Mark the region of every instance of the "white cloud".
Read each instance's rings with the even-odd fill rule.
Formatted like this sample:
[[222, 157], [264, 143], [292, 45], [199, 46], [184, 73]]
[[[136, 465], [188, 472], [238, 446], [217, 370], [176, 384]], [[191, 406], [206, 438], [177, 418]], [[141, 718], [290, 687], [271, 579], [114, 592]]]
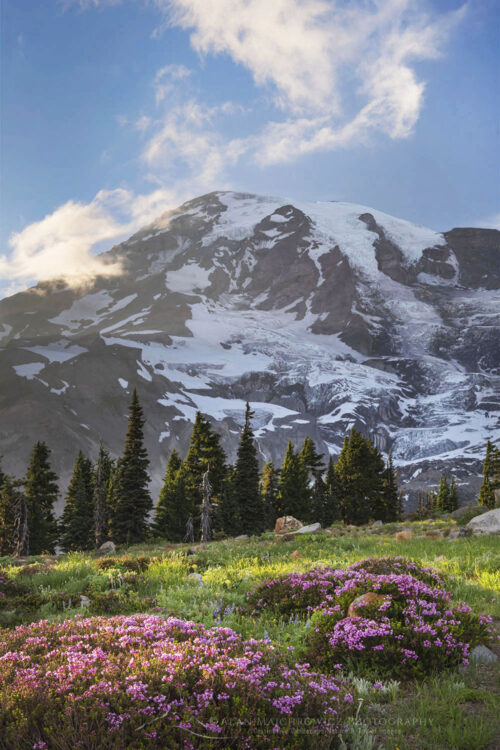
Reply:
[[[414, 62], [439, 57], [451, 28], [463, 18], [465, 8], [440, 16], [429, 16], [421, 10], [423, 3], [416, 0], [351, 0], [346, 4], [316, 0], [166, 0], [156, 0], [156, 4], [170, 15], [171, 23], [192, 30], [191, 43], [199, 53], [226, 53], [251, 72], [256, 83], [270, 85], [275, 94], [275, 102], [289, 114], [285, 121], [269, 123], [254, 139], [257, 161], [262, 165], [292, 160], [301, 154], [345, 146], [354, 141], [366, 139], [370, 132], [380, 131], [392, 138], [406, 138], [412, 133], [423, 105], [425, 85], [411, 66]], [[354, 100], [360, 100], [357, 112], [350, 116], [345, 113]]]
[[484, 228], [500, 230], [500, 211], [483, 219], [478, 220], [470, 225], [480, 228]]
[[186, 66], [172, 64], [162, 67], [157, 73], [154, 80], [155, 94], [157, 104], [164, 100], [168, 93], [176, 90], [180, 83], [188, 80], [192, 72]]
[[55, 278], [64, 278], [71, 284], [81, 284], [97, 276], [114, 276], [121, 272], [120, 264], [92, 254], [93, 249], [101, 242], [121, 239], [151, 221], [168, 207], [174, 205], [177, 198], [173, 193], [160, 188], [148, 195], [134, 195], [131, 191], [120, 189], [109, 191], [102, 190], [87, 204], [69, 201], [41, 220], [31, 224], [21, 231], [12, 235], [8, 241], [12, 251], [9, 257], [0, 255], [0, 278], [4, 282], [11, 282], [7, 293], [13, 293], [33, 282]]

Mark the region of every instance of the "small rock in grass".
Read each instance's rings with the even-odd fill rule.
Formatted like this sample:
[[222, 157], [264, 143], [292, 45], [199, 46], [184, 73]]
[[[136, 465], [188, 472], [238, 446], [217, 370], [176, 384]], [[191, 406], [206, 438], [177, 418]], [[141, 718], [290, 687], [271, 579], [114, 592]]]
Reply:
[[469, 659], [471, 663], [476, 664], [485, 664], [494, 663], [498, 661], [498, 656], [485, 646], [481, 645], [475, 647], [472, 651]]
[[350, 605], [348, 609], [347, 616], [350, 618], [363, 616], [363, 610], [366, 605], [375, 604], [381, 604], [387, 600], [386, 596], [372, 592], [369, 592], [357, 597]]
[[430, 531], [425, 534], [425, 538], [430, 539], [438, 539], [442, 538], [442, 534], [438, 531]]
[[395, 537], [396, 541], [406, 541], [411, 540], [413, 535], [411, 530], [405, 530], [397, 533], [396, 533]]
[[116, 545], [111, 541], [107, 541], [100, 546], [98, 551], [100, 555], [113, 554], [116, 552]]
[[80, 598], [80, 606], [83, 607], [89, 607], [90, 605], [90, 601], [89, 597], [85, 595], [81, 595]]
[[291, 559], [297, 559], [302, 558], [302, 555], [299, 550], [295, 550], [291, 555]]
[[192, 580], [198, 583], [202, 583], [203, 581], [203, 576], [199, 573], [194, 572], [188, 575], [188, 579]]
[[243, 534], [234, 538], [235, 541], [241, 541], [248, 540], [249, 538], [249, 536], [245, 534]]
[[378, 527], [383, 526], [383, 524], [382, 520], [378, 520], [372, 523], [372, 527]]
[[190, 555], [196, 554], [205, 550], [206, 548], [204, 544], [201, 544], [190, 547], [187, 551], [187, 554]]

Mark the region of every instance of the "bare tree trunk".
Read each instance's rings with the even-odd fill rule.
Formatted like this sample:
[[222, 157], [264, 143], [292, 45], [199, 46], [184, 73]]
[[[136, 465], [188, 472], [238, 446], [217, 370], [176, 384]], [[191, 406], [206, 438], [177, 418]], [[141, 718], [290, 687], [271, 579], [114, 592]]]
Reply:
[[18, 492], [16, 500], [16, 510], [15, 508], [16, 517], [14, 531], [14, 549], [16, 557], [29, 556], [29, 536], [28, 513], [28, 509], [25, 497], [22, 492]]
[[210, 515], [211, 513], [210, 500], [212, 489], [209, 479], [209, 472], [208, 470], [203, 474], [202, 488], [203, 498], [201, 510], [201, 530], [202, 534], [201, 539], [202, 542], [207, 542], [211, 540], [211, 519]]
[[193, 520], [191, 516], [188, 519], [186, 526], [186, 531], [185, 535], [183, 539], [184, 542], [193, 542], [194, 540], [194, 533]]

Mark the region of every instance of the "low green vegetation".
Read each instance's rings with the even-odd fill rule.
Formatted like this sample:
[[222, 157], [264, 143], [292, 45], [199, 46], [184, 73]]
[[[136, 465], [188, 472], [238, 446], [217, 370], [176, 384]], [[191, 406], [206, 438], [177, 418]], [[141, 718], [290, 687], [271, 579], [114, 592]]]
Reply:
[[[455, 520], [438, 519], [403, 524], [413, 537], [399, 542], [395, 537], [402, 524], [387, 524], [354, 528], [338, 523], [319, 533], [299, 535], [286, 542], [269, 533], [242, 541], [228, 539], [203, 545], [169, 544], [162, 540], [120, 549], [110, 557], [91, 552], [74, 552], [59, 556], [0, 559], [0, 623], [5, 629], [0, 641], [17, 625], [46, 620], [48, 626], [94, 616], [104, 625], [108, 617], [144, 615], [162, 620], [173, 616], [207, 628], [220, 627], [232, 629], [246, 643], [256, 639], [277, 649], [282, 665], [309, 662], [312, 670], [338, 682], [353, 701], [344, 712], [344, 729], [324, 747], [431, 750], [493, 750], [498, 744], [498, 694], [500, 679], [497, 664], [458, 671], [459, 658], [430, 659], [420, 675], [398, 662], [399, 670], [392, 669], [390, 661], [344, 658], [353, 654], [338, 651], [341, 672], [333, 659], [319, 658], [325, 654], [339, 616], [317, 612], [327, 589], [301, 588], [301, 597], [294, 599], [289, 581], [307, 581], [320, 570], [319, 581], [328, 580], [327, 570], [344, 582], [356, 573], [358, 562], [374, 557], [371, 563], [363, 562], [363, 576], [357, 577], [353, 591], [339, 596], [343, 616], [353, 598], [381, 582], [380, 595], [391, 596], [390, 622], [396, 628], [404, 596], [394, 586], [405, 582], [405, 574], [420, 582], [429, 606], [441, 601], [430, 588], [442, 586], [452, 597], [444, 609], [456, 613], [460, 601], [468, 605], [461, 615], [463, 630], [453, 632], [474, 644], [481, 642], [495, 650], [484, 628], [478, 627], [480, 614], [500, 621], [500, 550], [497, 536], [473, 536], [448, 540], [447, 535]], [[274, 747], [291, 748], [308, 746], [301, 734], [276, 734]], [[425, 649], [422, 638], [418, 647], [405, 641], [401, 648], [420, 653]], [[152, 739], [143, 739], [130, 747], [157, 747]], [[225, 747], [214, 739], [193, 747]], [[251, 700], [258, 700], [246, 684], [241, 691]], [[273, 718], [268, 705], [262, 703], [261, 715]], [[267, 581], [279, 581], [275, 597]], [[327, 626], [314, 630], [320, 618], [326, 618]], [[389, 637], [374, 644], [395, 644]], [[395, 563], [391, 558], [404, 556], [405, 562]], [[315, 701], [306, 710], [314, 715]], [[32, 748], [23, 741], [14, 747]], [[402, 630], [403, 635], [411, 640], [411, 632]]]

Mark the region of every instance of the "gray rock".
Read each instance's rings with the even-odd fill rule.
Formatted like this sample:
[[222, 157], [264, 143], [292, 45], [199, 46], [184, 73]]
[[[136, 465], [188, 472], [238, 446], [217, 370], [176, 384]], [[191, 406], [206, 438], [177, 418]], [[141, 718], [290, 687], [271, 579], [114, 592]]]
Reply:
[[372, 525], [372, 527], [378, 527], [383, 526], [383, 522], [380, 520], [376, 520]]
[[313, 524], [306, 526], [300, 528], [295, 531], [290, 533], [291, 536], [300, 535], [310, 533], [315, 533], [321, 530], [321, 523], [314, 523]]
[[81, 595], [80, 598], [80, 606], [83, 607], [89, 607], [90, 605], [90, 601], [89, 597], [85, 595]]
[[487, 512], [472, 519], [465, 528], [470, 530], [475, 534], [500, 533], [500, 507]]
[[188, 579], [198, 583], [199, 584], [203, 582], [203, 576], [199, 573], [194, 572], [188, 575]]
[[449, 539], [447, 540], [453, 540], [459, 538], [461, 535], [461, 529], [456, 528], [452, 528], [449, 533], [447, 538]]
[[113, 541], [108, 541], [104, 543], [99, 547], [99, 554], [103, 555], [116, 553], [116, 546]]
[[459, 518], [466, 513], [474, 509], [478, 510], [478, 514], [482, 512], [479, 505], [470, 503], [469, 505], [459, 507], [458, 509], [448, 514], [451, 518], [455, 519]]
[[481, 645], [475, 647], [472, 651], [470, 655], [470, 663], [477, 664], [485, 664], [496, 663], [498, 660], [498, 656], [485, 646]]
[[[2, 425], [0, 447], [4, 470], [18, 476], [25, 472], [25, 446], [36, 422], [39, 438], [51, 445], [64, 495], [78, 449], [96, 454], [101, 437], [113, 454], [120, 455], [132, 385], [141, 377], [141, 403], [148, 421], [145, 439], [151, 461], [152, 495], [156, 498], [163, 481], [164, 458], [174, 447], [183, 455], [189, 443], [190, 391], [202, 377], [207, 397], [228, 399], [226, 417], [211, 411], [230, 463], [235, 457], [234, 431], [243, 423], [242, 401], [250, 397], [260, 431], [259, 447], [268, 459], [281, 463], [292, 428], [298, 441], [312, 436], [322, 453], [352, 426], [371, 433], [380, 451], [392, 450], [401, 483], [405, 485], [405, 513], [415, 507], [419, 491], [437, 485], [443, 472], [456, 475], [464, 501], [478, 496], [482, 461], [467, 457], [468, 449], [477, 447], [481, 427], [500, 406], [498, 323], [492, 316], [489, 299], [475, 290], [500, 288], [497, 230], [457, 229], [445, 234], [436, 246], [437, 235], [429, 234], [429, 246], [415, 256], [411, 226], [391, 239], [394, 220], [345, 204], [340, 213], [350, 215], [348, 236], [334, 204], [319, 207], [239, 193], [216, 192], [201, 196], [166, 214], [105, 254], [102, 261], [120, 265], [124, 271], [109, 279], [103, 275], [78, 286], [53, 279], [0, 301], [0, 370], [2, 374]], [[207, 322], [219, 336], [206, 362], [204, 332], [189, 325], [202, 292]], [[183, 346], [202, 353], [189, 363], [189, 383], [169, 369], [175, 360], [183, 371]], [[272, 323], [273, 311], [286, 309], [295, 320], [293, 337]], [[358, 242], [373, 246], [373, 269], [360, 268]], [[353, 405], [349, 412], [344, 411], [345, 392], [337, 383], [349, 378]], [[410, 420], [404, 415], [415, 397], [423, 401]], [[332, 334], [353, 350], [352, 357], [342, 345], [332, 347]], [[453, 420], [458, 438], [450, 439], [447, 426]], [[91, 382], [91, 397], [81, 392]], [[280, 417], [270, 406], [285, 408]], [[54, 363], [53, 351], [65, 352]], [[460, 448], [461, 458], [447, 456]], [[411, 303], [412, 321], [404, 314]], [[443, 402], [449, 419], [441, 419]], [[482, 396], [476, 399], [479, 376]], [[227, 363], [231, 374], [221, 377]]]
[[234, 538], [235, 541], [244, 541], [249, 539], [249, 536], [245, 534], [243, 534]]

